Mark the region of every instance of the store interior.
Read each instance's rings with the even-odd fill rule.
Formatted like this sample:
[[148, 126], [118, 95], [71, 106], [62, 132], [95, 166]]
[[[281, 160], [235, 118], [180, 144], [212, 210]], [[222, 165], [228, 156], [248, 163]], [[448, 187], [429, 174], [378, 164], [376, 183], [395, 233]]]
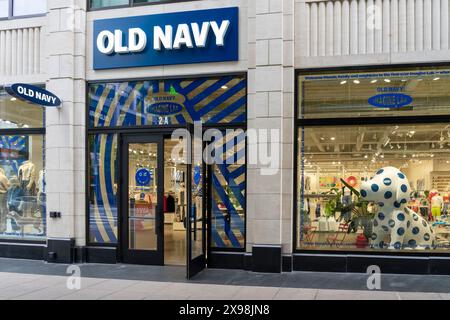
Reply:
[[[299, 216], [297, 220], [299, 233], [298, 245], [301, 249], [324, 250], [371, 250], [370, 245], [375, 214], [380, 211], [379, 204], [368, 202], [364, 207], [364, 199], [353, 191], [360, 191], [363, 183], [376, 175], [381, 168], [394, 167], [400, 170], [408, 179], [410, 192], [406, 207], [424, 219], [431, 227], [436, 239], [436, 247], [427, 249], [435, 251], [447, 251], [450, 241], [450, 124], [424, 124], [422, 125], [383, 125], [320, 127], [307, 127], [299, 130], [299, 142], [300, 146], [298, 178], [300, 188], [298, 199]], [[384, 241], [389, 244], [389, 235]]]

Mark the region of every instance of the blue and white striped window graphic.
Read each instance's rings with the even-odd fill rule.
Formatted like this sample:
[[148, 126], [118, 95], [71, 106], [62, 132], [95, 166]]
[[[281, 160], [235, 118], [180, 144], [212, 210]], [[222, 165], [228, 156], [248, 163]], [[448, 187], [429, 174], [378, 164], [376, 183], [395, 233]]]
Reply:
[[108, 127], [158, 125], [179, 125], [201, 121], [205, 124], [236, 123], [244, 123], [246, 119], [246, 86], [247, 82], [245, 77], [227, 76], [218, 78], [200, 78], [189, 80], [177, 79], [94, 84], [90, 86], [89, 103], [89, 127]]

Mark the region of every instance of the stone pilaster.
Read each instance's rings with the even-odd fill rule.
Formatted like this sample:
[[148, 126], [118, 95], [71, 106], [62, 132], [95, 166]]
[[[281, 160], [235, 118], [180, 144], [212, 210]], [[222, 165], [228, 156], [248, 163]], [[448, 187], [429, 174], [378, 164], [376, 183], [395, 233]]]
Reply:
[[[294, 0], [262, 0], [255, 4], [255, 17], [249, 17], [250, 25], [254, 22], [254, 42], [255, 50], [249, 50], [250, 54], [254, 53], [255, 66], [249, 65], [249, 88], [248, 129], [253, 130], [263, 129], [268, 130], [275, 129], [278, 133], [275, 141], [279, 146], [279, 162], [275, 165], [276, 173], [272, 175], [263, 175], [261, 169], [266, 167], [263, 163], [249, 164], [248, 168], [247, 229], [247, 251], [253, 251], [253, 270], [258, 271], [276, 271], [281, 270], [281, 253], [292, 253], [292, 223], [293, 171], [294, 79]], [[276, 255], [275, 259], [265, 259], [264, 255]], [[250, 144], [248, 150], [253, 150]], [[263, 144], [260, 140], [258, 147]]]
[[49, 54], [47, 62], [48, 77], [47, 88], [59, 96], [63, 102], [62, 108], [58, 110], [52, 109], [47, 110], [46, 117], [46, 161], [47, 199], [47, 212], [56, 211], [61, 212], [61, 218], [48, 218], [48, 250], [50, 254], [49, 261], [62, 262], [72, 262], [74, 258], [73, 246], [85, 246], [85, 121], [86, 87], [85, 83], [86, 1], [82, 0], [69, 0], [61, 1], [49, 0], [48, 5], [48, 33], [46, 39]]

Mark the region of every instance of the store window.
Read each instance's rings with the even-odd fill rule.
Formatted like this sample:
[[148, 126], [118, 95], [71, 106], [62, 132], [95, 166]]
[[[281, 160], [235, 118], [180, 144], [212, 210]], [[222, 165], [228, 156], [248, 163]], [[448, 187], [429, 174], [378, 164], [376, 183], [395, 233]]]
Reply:
[[21, 101], [16, 98], [9, 95], [2, 89], [0, 89], [0, 129], [17, 129], [38, 128], [42, 128], [44, 125], [44, 109]]
[[27, 0], [0, 0], [0, 18], [11, 18], [27, 16], [42, 15], [46, 14], [47, 8], [47, 0], [35, 0], [31, 1]]
[[[39, 125], [43, 127], [43, 107], [27, 105], [8, 96], [4, 91], [0, 89], [0, 115], [4, 119], [0, 119], [0, 239], [38, 241], [44, 241], [46, 234], [46, 212], [45, 179], [45, 133], [44, 128], [37, 128]], [[14, 114], [12, 110], [20, 111], [22, 107], [27, 108], [32, 108], [31, 114], [35, 115], [36, 119], [30, 119], [31, 115], [25, 114], [21, 111]], [[34, 129], [30, 129], [32, 125], [37, 127]]]
[[[368, 251], [403, 250], [438, 252], [447, 252], [450, 246], [450, 220], [448, 216], [450, 212], [450, 124], [431, 119], [425, 123], [414, 123], [414, 116], [410, 123], [395, 124], [392, 116], [441, 114], [445, 111], [449, 88], [439, 82], [446, 82], [445, 70], [438, 70], [428, 77], [422, 74], [406, 77], [412, 73], [405, 71], [398, 81], [385, 81], [392, 72], [379, 73], [380, 77], [369, 78], [356, 83], [322, 87], [321, 81], [329, 82], [330, 77], [336, 78], [337, 74], [314, 76], [302, 76], [299, 105], [307, 117], [325, 118], [327, 113], [337, 117], [354, 116], [353, 110], [358, 110], [360, 125], [353, 125], [347, 120], [339, 124], [340, 120], [335, 118], [332, 125], [320, 125], [320, 120], [316, 120], [314, 125], [308, 125], [309, 120], [299, 121], [298, 134], [296, 224], [296, 248], [303, 250]], [[377, 124], [365, 125], [361, 115], [370, 117], [374, 114], [378, 114]], [[374, 91], [366, 89], [381, 78], [380, 88]], [[331, 101], [330, 89], [336, 97]], [[357, 91], [358, 85], [367, 87]], [[429, 74], [433, 71], [420, 71]], [[320, 93], [325, 97], [321, 100]]]
[[201, 121], [205, 124], [219, 124], [242, 123], [246, 121], [246, 77], [227, 76], [219, 78], [178, 79], [91, 84], [89, 91], [89, 127], [100, 127], [160, 125], [181, 125]]
[[129, 5], [129, 0], [91, 0], [91, 8], [93, 9], [109, 7], [120, 6], [124, 6]]
[[9, 15], [9, 0], [0, 0], [0, 18], [7, 18]]
[[117, 181], [118, 174], [117, 153], [117, 135], [113, 134], [97, 134], [89, 136], [89, 197], [89, 239], [91, 243], [117, 243], [117, 192], [118, 188]]
[[13, 16], [17, 17], [18, 16], [37, 15], [41, 14], [45, 14], [47, 9], [47, 0], [35, 0], [31, 1], [27, 0], [12, 0]]

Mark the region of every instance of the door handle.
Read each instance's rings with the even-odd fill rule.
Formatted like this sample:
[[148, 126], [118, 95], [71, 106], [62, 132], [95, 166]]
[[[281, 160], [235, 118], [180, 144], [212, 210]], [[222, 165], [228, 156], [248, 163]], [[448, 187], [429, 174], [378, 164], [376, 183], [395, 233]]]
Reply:
[[163, 219], [164, 217], [160, 215], [159, 208], [159, 203], [155, 208], [155, 219], [156, 227], [155, 229], [158, 235], [162, 235], [164, 221]]

